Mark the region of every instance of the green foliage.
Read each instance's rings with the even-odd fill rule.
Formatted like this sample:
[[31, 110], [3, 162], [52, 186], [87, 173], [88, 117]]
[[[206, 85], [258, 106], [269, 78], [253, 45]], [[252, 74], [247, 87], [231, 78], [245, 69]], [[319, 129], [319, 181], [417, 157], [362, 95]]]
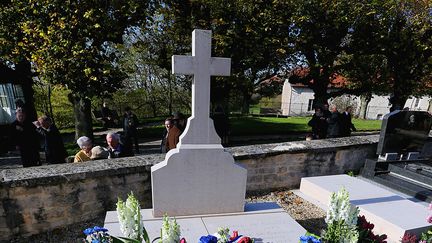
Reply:
[[428, 243], [432, 242], [432, 229], [429, 229], [428, 231], [421, 234], [421, 240], [422, 240]]
[[302, 83], [310, 87], [314, 91], [316, 104], [321, 104], [327, 101], [328, 96], [327, 92], [327, 88], [330, 82], [336, 78], [334, 74], [338, 74], [340, 67], [338, 60], [346, 46], [346, 41], [352, 24], [355, 20], [357, 16], [355, 9], [356, 5], [349, 0], [335, 1], [328, 1], [314, 0], [308, 1], [296, 0], [293, 7], [295, 11], [291, 19], [292, 23], [289, 33], [293, 41], [293, 48], [297, 62], [297, 66], [305, 67], [308, 71], [296, 70], [290, 78], [288, 82], [295, 83]]
[[47, 86], [34, 85], [35, 97], [35, 105], [38, 115], [46, 114], [52, 117], [57, 127], [61, 129], [74, 126], [73, 107], [67, 96], [72, 92], [59, 85], [49, 87], [50, 90], [48, 95]]
[[74, 142], [69, 142], [71, 143], [65, 143], [64, 145], [67, 152], [68, 156], [74, 156], [80, 149], [78, 145]]
[[390, 101], [393, 105], [393, 109], [397, 106], [402, 107], [409, 96], [420, 96], [430, 93], [429, 83], [432, 71], [432, 20], [431, 16], [432, 2], [428, 1], [404, 0], [392, 0], [388, 1], [368, 1], [358, 5], [358, 11], [364, 13], [360, 15], [353, 24], [353, 32], [349, 38], [348, 60], [344, 73], [349, 78], [353, 88], [357, 89], [361, 92], [368, 92], [393, 94]]
[[[273, 134], [283, 134], [302, 133], [310, 132], [310, 128], [307, 124], [311, 117], [290, 117], [286, 118], [266, 117], [231, 117], [230, 120], [231, 131], [231, 135], [250, 135]], [[367, 120], [353, 119], [353, 123], [354, 123], [358, 131], [375, 131], [380, 129], [381, 123], [383, 121], [377, 120]]]
[[[284, 66], [288, 57], [286, 50], [288, 43], [288, 20], [287, 16], [291, 9], [286, 1], [263, 1], [237, 0], [233, 1], [205, 0], [182, 2], [170, 0], [164, 2], [159, 11], [164, 15], [164, 21], [169, 24], [164, 25], [167, 35], [166, 39], [173, 40], [161, 53], [187, 54], [191, 52], [190, 37], [193, 28], [209, 29], [213, 31], [213, 46], [212, 55], [232, 58], [231, 78], [216, 78], [212, 84], [211, 99], [213, 103], [224, 104], [228, 103], [230, 98], [235, 99], [239, 97], [238, 102], [245, 105], [239, 105], [240, 108], [246, 108], [257, 82], [271, 76]], [[175, 48], [170, 47], [173, 43]]]
[[92, 137], [89, 97], [106, 95], [121, 87], [124, 74], [117, 64], [118, 59], [115, 51], [116, 43], [121, 42], [124, 31], [127, 26], [146, 20], [147, 1], [98, 1], [94, 2], [84, 1], [38, 0], [27, 0], [23, 1], [11, 0], [2, 2], [1, 14], [2, 28], [0, 28], [0, 58], [7, 61], [16, 62], [23, 60], [31, 62], [40, 79], [53, 84], [61, 84], [71, 90], [70, 97], [75, 105], [75, 124], [78, 136], [85, 134]]

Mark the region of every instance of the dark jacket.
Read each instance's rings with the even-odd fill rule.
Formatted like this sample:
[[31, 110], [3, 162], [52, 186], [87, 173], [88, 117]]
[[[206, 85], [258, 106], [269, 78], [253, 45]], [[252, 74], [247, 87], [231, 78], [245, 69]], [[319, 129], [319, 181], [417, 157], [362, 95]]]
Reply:
[[352, 118], [350, 113], [344, 112], [340, 114], [340, 135], [343, 136], [349, 136], [351, 135], [351, 131], [356, 131], [356, 129], [353, 123], [352, 122]]
[[133, 135], [137, 132], [138, 123], [139, 123], [138, 119], [136, 115], [132, 113], [128, 114], [127, 113], [124, 115], [123, 122], [123, 127], [124, 133], [126, 136]]
[[330, 118], [327, 119], [328, 126], [327, 133], [327, 137], [332, 138], [339, 137], [340, 135], [340, 113], [336, 111], [337, 112], [332, 112]]
[[115, 149], [109, 148], [108, 147], [109, 157], [110, 159], [115, 158], [127, 157], [135, 155], [134, 154], [131, 146], [123, 144], [124, 143], [119, 143], [117, 147]]
[[46, 162], [52, 164], [65, 163], [65, 158], [67, 157], [67, 153], [64, 147], [64, 144], [61, 135], [59, 131], [55, 125], [51, 125], [48, 129], [45, 129], [41, 127], [37, 128], [37, 132], [44, 137], [45, 142], [44, 145], [46, 156]]
[[33, 166], [40, 165], [40, 160], [39, 151], [40, 147], [39, 138], [34, 125], [30, 122], [25, 121], [24, 123], [19, 123], [18, 121], [14, 121], [11, 125], [11, 134], [12, 142], [17, 146], [21, 156], [21, 160], [24, 167], [28, 167]]
[[308, 123], [308, 125], [312, 127], [312, 134], [314, 139], [322, 139], [326, 138], [327, 134], [327, 129], [328, 127], [326, 119], [324, 116], [317, 116], [315, 113], [312, 117], [312, 118]]

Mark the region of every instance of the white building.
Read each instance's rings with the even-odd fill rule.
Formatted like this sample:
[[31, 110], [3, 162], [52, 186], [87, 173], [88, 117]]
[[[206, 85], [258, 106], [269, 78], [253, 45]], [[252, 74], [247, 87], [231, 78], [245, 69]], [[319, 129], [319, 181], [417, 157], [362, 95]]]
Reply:
[[[306, 86], [301, 84], [292, 84], [285, 80], [282, 91], [281, 106], [282, 114], [288, 116], [301, 116], [312, 115], [314, 112], [313, 106], [314, 96], [314, 92]], [[389, 113], [390, 106], [389, 100], [389, 96], [383, 96], [373, 95], [373, 96], [367, 107], [366, 116], [367, 119], [381, 119], [385, 114]], [[426, 96], [421, 98], [409, 98], [406, 102], [404, 107], [407, 107], [411, 110], [415, 110], [428, 111], [430, 98]], [[347, 95], [341, 98], [355, 107], [357, 115], [360, 108], [360, 98], [352, 95]], [[330, 92], [333, 89], [329, 89]]]

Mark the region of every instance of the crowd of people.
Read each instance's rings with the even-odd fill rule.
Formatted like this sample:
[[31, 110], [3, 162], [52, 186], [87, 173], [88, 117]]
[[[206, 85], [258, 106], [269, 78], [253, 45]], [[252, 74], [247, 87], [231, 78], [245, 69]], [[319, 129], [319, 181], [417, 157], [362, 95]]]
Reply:
[[[40, 117], [35, 121], [30, 121], [27, 117], [24, 107], [16, 109], [16, 120], [11, 124], [12, 138], [17, 150], [20, 152], [23, 167], [38, 166], [42, 164], [39, 151], [41, 138], [43, 142], [45, 153], [45, 161], [49, 164], [57, 164], [67, 162], [68, 155], [63, 142], [62, 137], [59, 131], [52, 121], [50, 117], [44, 115]], [[106, 143], [106, 147], [100, 146], [94, 146], [93, 142], [89, 137], [85, 136], [79, 137], [76, 142], [80, 149], [74, 156], [73, 161], [75, 163], [83, 162], [93, 160], [134, 156], [135, 153], [139, 153], [138, 129], [139, 122], [137, 117], [132, 111], [131, 107], [126, 107], [122, 121], [123, 133], [108, 132], [105, 138]], [[184, 115], [176, 112], [173, 116], [165, 120], [165, 127], [160, 148], [160, 152], [167, 152], [172, 149], [176, 148], [179, 138], [186, 126], [186, 119]], [[111, 114], [110, 109], [104, 104], [105, 114]], [[108, 123], [114, 120], [106, 118]]]
[[[22, 164], [25, 167], [42, 165], [39, 154], [40, 143], [39, 145], [40, 138], [44, 139], [45, 161], [49, 164], [65, 163], [67, 155], [60, 132], [49, 117], [44, 115], [32, 122], [27, 119], [25, 111], [22, 107], [16, 110], [16, 120], [12, 123], [13, 131], [12, 137], [21, 155]], [[73, 162], [77, 163], [92, 160], [133, 156], [135, 153], [139, 154], [138, 128], [139, 122], [137, 117], [132, 111], [131, 107], [126, 107], [122, 122], [123, 131], [122, 135], [110, 131], [106, 136], [106, 147], [98, 146], [93, 146], [93, 142], [89, 137], [83, 136], [76, 141], [80, 150], [74, 157]], [[312, 129], [312, 133], [307, 136], [307, 140], [350, 136], [352, 131], [357, 131], [352, 122], [352, 107], [347, 107], [344, 112], [340, 113], [335, 105], [331, 105], [329, 110], [328, 104], [315, 107], [315, 112], [308, 124]], [[186, 119], [184, 115], [180, 113], [176, 113], [171, 117], [167, 118], [164, 122], [165, 127], [160, 146], [160, 152], [165, 153], [177, 147], [180, 136], [186, 128]], [[224, 118], [224, 122], [219, 121], [218, 115], [223, 117], [216, 112], [214, 116], [216, 130], [223, 140], [227, 137], [228, 123]], [[111, 113], [108, 107], [104, 104], [106, 114]], [[112, 119], [106, 118], [108, 122]]]
[[350, 106], [347, 107], [344, 112], [340, 113], [335, 105], [331, 105], [329, 110], [329, 104], [323, 104], [325, 105], [315, 107], [315, 112], [308, 124], [312, 129], [312, 133], [307, 136], [306, 140], [317, 139], [343, 137], [350, 136], [352, 131], [357, 131], [352, 121], [352, 107]]

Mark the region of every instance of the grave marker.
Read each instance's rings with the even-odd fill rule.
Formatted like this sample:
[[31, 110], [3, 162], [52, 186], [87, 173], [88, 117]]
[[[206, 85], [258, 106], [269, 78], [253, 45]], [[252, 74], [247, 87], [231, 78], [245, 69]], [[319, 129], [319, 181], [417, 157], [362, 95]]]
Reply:
[[230, 74], [230, 58], [223, 58], [211, 57], [211, 30], [194, 30], [192, 36], [192, 56], [173, 56], [173, 73], [189, 75], [194, 75], [192, 86], [192, 115], [189, 119], [185, 130], [181, 137], [177, 148], [168, 152], [164, 161], [152, 167], [152, 185], [153, 213], [155, 217], [159, 217], [166, 213], [171, 216], [222, 213], [243, 212], [245, 198], [247, 173], [246, 169], [236, 164], [231, 154], [225, 151], [220, 143], [221, 141], [214, 128], [213, 121], [209, 118], [210, 112], [210, 76]]

